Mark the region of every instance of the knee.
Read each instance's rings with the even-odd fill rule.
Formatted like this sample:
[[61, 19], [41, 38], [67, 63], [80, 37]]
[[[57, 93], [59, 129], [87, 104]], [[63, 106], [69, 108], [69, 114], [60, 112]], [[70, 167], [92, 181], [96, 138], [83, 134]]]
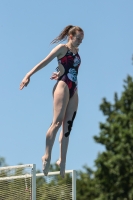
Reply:
[[52, 128], [55, 129], [59, 129], [62, 123], [63, 122], [59, 121], [57, 122], [53, 122], [51, 125]]
[[68, 132], [65, 133], [65, 137], [68, 137], [69, 136], [73, 125], [73, 121], [74, 121], [76, 114], [76, 110], [73, 115], [72, 120], [70, 120], [66, 123], [68, 123]]

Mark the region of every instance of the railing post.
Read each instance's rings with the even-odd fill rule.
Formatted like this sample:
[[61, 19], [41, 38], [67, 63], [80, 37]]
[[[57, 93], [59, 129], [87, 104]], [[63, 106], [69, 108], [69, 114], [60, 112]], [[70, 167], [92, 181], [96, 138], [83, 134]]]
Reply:
[[72, 175], [72, 200], [76, 200], [76, 170], [73, 170]]
[[36, 166], [37, 165], [33, 164], [32, 171], [32, 200], [36, 200]]

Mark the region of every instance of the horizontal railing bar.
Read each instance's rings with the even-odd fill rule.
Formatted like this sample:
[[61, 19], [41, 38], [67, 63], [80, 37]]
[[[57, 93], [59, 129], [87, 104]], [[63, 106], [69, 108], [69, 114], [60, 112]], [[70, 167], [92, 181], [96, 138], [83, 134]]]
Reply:
[[[16, 176], [4, 177], [0, 177], [0, 181], [3, 180], [10, 180], [15, 179], [28, 178], [32, 177], [32, 175], [30, 174], [27, 174], [23, 175]], [[57, 172], [50, 172], [49, 171], [48, 176], [56, 175], [59, 175], [60, 173], [60, 171], [55, 171]], [[44, 176], [44, 174], [42, 173], [38, 173], [37, 172], [36, 177]], [[66, 173], [71, 173], [74, 171], [72, 170], [66, 170], [65, 173], [68, 174]]]
[[15, 179], [28, 178], [32, 177], [32, 175], [30, 174], [26, 174], [24, 175], [16, 176], [4, 177], [0, 177], [0, 181], [3, 180], [10, 180]]
[[[60, 171], [56, 171], [54, 172], [50, 172], [49, 171], [48, 176], [50, 175], [51, 177], [52, 175], [56, 175], [60, 174]], [[36, 174], [37, 178], [39, 176], [44, 176], [44, 174], [42, 173], [38, 173]], [[74, 171], [72, 170], [66, 170], [65, 173], [72, 173]]]
[[22, 168], [31, 167], [32, 169], [33, 165], [34, 164], [24, 164], [26, 165], [22, 165], [12, 166], [0, 167], [0, 172], [1, 170], [5, 170], [8, 169], [6, 170], [11, 169]]

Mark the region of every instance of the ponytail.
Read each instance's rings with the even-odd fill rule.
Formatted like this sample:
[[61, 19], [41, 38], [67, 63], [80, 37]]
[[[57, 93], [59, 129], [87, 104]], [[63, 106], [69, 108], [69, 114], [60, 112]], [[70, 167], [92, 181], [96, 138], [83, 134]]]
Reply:
[[62, 31], [59, 36], [58, 36], [51, 42], [52, 44], [57, 43], [61, 41], [63, 41], [67, 39], [68, 35], [72, 34], [73, 35], [77, 34], [76, 33], [76, 31], [80, 31], [84, 33], [82, 29], [80, 27], [71, 25], [69, 25], [65, 27]]

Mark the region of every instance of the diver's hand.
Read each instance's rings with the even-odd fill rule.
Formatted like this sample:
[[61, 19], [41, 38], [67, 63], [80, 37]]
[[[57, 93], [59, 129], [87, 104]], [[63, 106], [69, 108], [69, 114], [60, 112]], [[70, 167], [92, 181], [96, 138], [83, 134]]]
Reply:
[[58, 80], [60, 76], [60, 71], [58, 72], [53, 72], [52, 76], [49, 78], [52, 80]]
[[29, 84], [30, 80], [30, 76], [26, 75], [23, 79], [20, 85], [20, 90], [21, 90]]

